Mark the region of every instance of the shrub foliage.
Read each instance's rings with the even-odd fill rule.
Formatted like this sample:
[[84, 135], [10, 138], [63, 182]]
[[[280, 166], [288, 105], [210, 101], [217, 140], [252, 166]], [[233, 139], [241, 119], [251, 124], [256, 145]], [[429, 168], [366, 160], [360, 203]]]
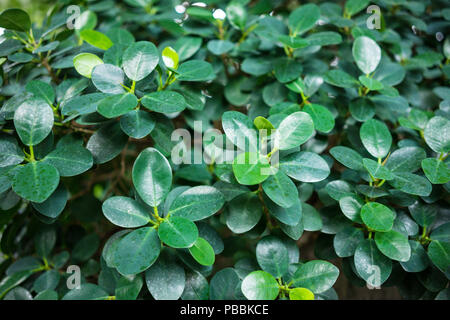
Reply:
[[[338, 299], [334, 284], [342, 276], [356, 286], [382, 287], [397, 286], [403, 298], [445, 299], [449, 298], [450, 260], [449, 162], [450, 140], [450, 40], [446, 36], [450, 26], [450, 10], [446, 1], [375, 0], [315, 1], [300, 5], [295, 1], [209, 0], [202, 5], [173, 0], [90, 0], [81, 4], [55, 0], [44, 21], [32, 21], [22, 9], [7, 9], [0, 13], [0, 27], [4, 28], [0, 44], [0, 250], [0, 299]], [[314, 252], [301, 256], [305, 243], [313, 243]]]

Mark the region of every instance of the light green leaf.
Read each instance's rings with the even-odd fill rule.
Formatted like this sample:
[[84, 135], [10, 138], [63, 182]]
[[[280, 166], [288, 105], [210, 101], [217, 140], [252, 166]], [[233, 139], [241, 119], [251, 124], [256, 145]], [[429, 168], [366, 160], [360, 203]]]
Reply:
[[123, 68], [127, 77], [134, 81], [138, 81], [143, 79], [147, 76], [154, 70], [157, 65], [159, 61], [159, 54], [157, 49], [153, 43], [146, 41], [140, 41], [134, 43], [125, 50], [122, 60]]
[[364, 36], [361, 36], [355, 39], [352, 50], [353, 56], [357, 65], [362, 72], [366, 75], [370, 74], [376, 69], [381, 59], [381, 49], [375, 41], [368, 37]]
[[150, 219], [148, 213], [148, 209], [137, 201], [133, 199], [126, 197], [120, 196], [116, 196], [108, 199], [103, 203], [102, 207], [103, 213], [108, 220], [112, 223], [118, 226], [126, 228], [134, 228], [143, 226], [149, 223]]
[[199, 236], [195, 242], [189, 249], [189, 251], [196, 261], [200, 264], [206, 266], [210, 266], [214, 264], [215, 259], [215, 255], [214, 250], [210, 244], [204, 239], [200, 237]]
[[266, 272], [262, 271], [254, 271], [245, 277], [241, 285], [241, 289], [246, 298], [250, 300], [275, 300], [278, 295], [279, 291], [278, 283], [273, 276]]
[[77, 72], [83, 76], [89, 78], [91, 78], [92, 72], [95, 66], [102, 64], [103, 64], [103, 60], [94, 54], [88, 53], [82, 53], [80, 54], [79, 54], [73, 58], [73, 64]]
[[312, 119], [307, 113], [303, 112], [296, 112], [291, 114], [282, 121], [279, 126], [275, 134], [275, 145], [281, 150], [285, 150], [294, 148], [299, 146], [309, 140], [314, 134], [314, 124]]
[[408, 242], [408, 237], [396, 231], [392, 230], [387, 232], [377, 232], [375, 235], [375, 241], [378, 248], [383, 254], [391, 259], [399, 261], [405, 262], [409, 260], [411, 255], [411, 248]]
[[185, 218], [181, 217], [174, 216], [170, 216], [169, 218], [164, 220], [160, 225], [158, 229], [158, 233], [159, 237], [165, 244], [174, 248], [188, 248], [192, 246], [197, 240], [199, 235], [198, 230], [195, 224], [191, 221]]
[[364, 205], [361, 209], [361, 213], [360, 214], [363, 222], [370, 228], [374, 230], [382, 232], [386, 232], [392, 229], [393, 224], [395, 216], [393, 212], [386, 206], [382, 204], [375, 202], [369, 202]]

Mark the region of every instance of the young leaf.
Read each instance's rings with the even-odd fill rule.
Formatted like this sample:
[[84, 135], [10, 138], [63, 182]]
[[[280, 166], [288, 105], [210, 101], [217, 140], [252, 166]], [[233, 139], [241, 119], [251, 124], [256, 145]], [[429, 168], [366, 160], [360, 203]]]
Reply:
[[381, 158], [385, 157], [388, 153], [391, 147], [392, 141], [392, 137], [386, 125], [378, 120], [370, 119], [362, 124], [360, 131], [360, 137], [362, 142], [364, 146], [371, 155], [377, 158]]
[[206, 266], [210, 266], [214, 264], [215, 259], [215, 255], [214, 250], [208, 241], [200, 237], [195, 241], [195, 242], [189, 249], [189, 251], [196, 261], [200, 264]]
[[103, 60], [94, 54], [88, 53], [82, 53], [80, 54], [79, 54], [73, 58], [73, 64], [77, 72], [83, 76], [89, 78], [91, 78], [92, 72], [94, 68], [98, 65], [103, 64]]

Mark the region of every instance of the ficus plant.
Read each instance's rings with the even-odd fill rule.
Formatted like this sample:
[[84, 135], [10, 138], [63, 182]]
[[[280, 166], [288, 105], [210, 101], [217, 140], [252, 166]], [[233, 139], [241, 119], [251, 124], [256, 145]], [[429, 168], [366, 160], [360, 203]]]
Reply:
[[[232, 300], [310, 300], [339, 299], [338, 278], [349, 285], [377, 290], [394, 287], [403, 299], [450, 299], [450, 172], [448, 156], [450, 149], [450, 39], [450, 9], [445, 0], [410, 1], [406, 0], [287, 1], [211, 0], [202, 2], [149, 0], [91, 1], [53, 0], [43, 21], [33, 21], [23, 9], [5, 8], [0, 14], [0, 287], [0, 299], [31, 300], [133, 300], [137, 299]], [[69, 8], [74, 5], [80, 10], [75, 16]]]

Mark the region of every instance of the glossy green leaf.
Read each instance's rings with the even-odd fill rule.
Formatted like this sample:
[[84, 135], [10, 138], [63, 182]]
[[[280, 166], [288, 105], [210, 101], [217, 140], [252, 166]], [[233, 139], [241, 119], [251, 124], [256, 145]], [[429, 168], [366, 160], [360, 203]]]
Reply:
[[362, 36], [355, 39], [352, 50], [353, 56], [358, 67], [365, 75], [372, 73], [377, 67], [381, 59], [381, 49], [375, 41], [370, 38], [365, 36]]
[[194, 244], [189, 248], [189, 251], [194, 258], [199, 264], [207, 266], [213, 265], [215, 260], [215, 255], [214, 250], [207, 240], [200, 237], [198, 237]]
[[95, 30], [85, 29], [80, 32], [81, 39], [85, 41], [91, 45], [102, 50], [108, 50], [113, 44], [113, 43], [109, 38], [109, 37], [104, 34], [100, 32]]
[[370, 119], [362, 124], [360, 131], [361, 140], [364, 146], [370, 154], [376, 158], [381, 158], [385, 157], [388, 153], [391, 147], [392, 141], [392, 137], [386, 125], [378, 120]]
[[172, 171], [169, 163], [165, 157], [157, 150], [153, 148], [147, 148], [141, 152], [134, 163], [132, 175], [134, 184], [139, 195], [148, 205], [155, 207], [159, 205], [165, 198], [170, 190], [172, 183]]
[[120, 94], [107, 97], [99, 101], [97, 108], [98, 113], [102, 115], [107, 118], [114, 118], [125, 114], [137, 107], [138, 101], [135, 95], [130, 93], [123, 93], [125, 94]]
[[374, 230], [382, 232], [386, 232], [392, 229], [393, 224], [395, 216], [393, 212], [386, 206], [382, 204], [375, 202], [370, 202], [361, 207], [361, 217], [363, 222], [370, 228]]
[[211, 65], [207, 62], [200, 60], [191, 60], [180, 65], [177, 71], [178, 72], [177, 79], [183, 81], [190, 81], [194, 82], [199, 81], [206, 81], [211, 80], [215, 78], [215, 74], [213, 69]]
[[281, 240], [273, 236], [268, 236], [261, 239], [258, 243], [256, 247], [256, 257], [259, 265], [264, 271], [269, 273], [276, 278], [279, 278], [285, 275], [288, 270], [289, 264], [288, 250], [284, 244]]
[[309, 114], [312, 119], [314, 124], [314, 128], [318, 131], [325, 133], [330, 132], [334, 128], [335, 122], [334, 118], [331, 112], [325, 107], [321, 105], [317, 104], [313, 104], [309, 103], [304, 106], [303, 111]]
[[142, 104], [148, 109], [152, 111], [163, 113], [170, 113], [179, 112], [183, 111], [186, 107], [186, 103], [184, 98], [181, 94], [174, 91], [160, 91], [156, 92], [153, 92], [144, 96], [142, 99]]
[[295, 112], [290, 115], [283, 120], [280, 124], [275, 134], [275, 145], [281, 150], [285, 150], [293, 148], [299, 146], [309, 140], [313, 136], [314, 132], [314, 124], [312, 119], [307, 113], [303, 112]]
[[279, 293], [279, 289], [278, 284], [274, 277], [268, 273], [263, 271], [254, 271], [245, 277], [242, 283], [241, 289], [246, 298], [250, 300], [275, 300]]
[[392, 271], [392, 261], [381, 253], [378, 249], [373, 239], [366, 239], [359, 244], [355, 252], [354, 259], [354, 265], [359, 276], [369, 285], [373, 287], [380, 287], [389, 277]]
[[14, 125], [20, 138], [25, 145], [32, 146], [36, 145], [45, 139], [51, 131], [54, 123], [54, 116], [51, 108], [42, 98], [33, 98], [28, 100], [27, 100], [18, 107], [14, 114]]
[[257, 153], [245, 152], [246, 153], [241, 153], [235, 158], [232, 166], [234, 175], [239, 183], [245, 185], [253, 185], [258, 184], [266, 180], [271, 175], [272, 171], [269, 162], [267, 158]]
[[103, 203], [102, 207], [103, 213], [107, 219], [115, 225], [127, 228], [134, 228], [138, 227], [143, 226], [149, 223], [150, 219], [148, 212], [148, 209], [137, 201], [127, 197], [120, 196], [116, 196], [108, 199]]
[[394, 260], [401, 261], [405, 262], [409, 260], [411, 255], [411, 248], [408, 242], [408, 237], [396, 231], [392, 230], [388, 232], [377, 232], [375, 235], [375, 241], [378, 248], [384, 255]]
[[195, 224], [191, 221], [183, 217], [171, 216], [171, 217], [163, 221], [160, 225], [158, 229], [158, 234], [160, 239], [166, 244], [174, 248], [188, 248], [192, 246], [197, 240], [199, 235], [198, 230]]
[[132, 80], [137, 81], [141, 80], [150, 74], [154, 70], [157, 65], [159, 61], [159, 54], [157, 49], [153, 43], [146, 41], [140, 41], [134, 43], [126, 49], [122, 58], [123, 64], [123, 68], [127, 77]]
[[48, 164], [41, 162], [31, 162], [22, 167], [18, 168], [14, 177], [12, 185], [13, 190], [20, 196], [25, 199], [38, 203], [41, 203], [47, 199], [55, 190], [58, 186], [59, 182], [59, 174], [56, 168]]
[[158, 237], [158, 233], [154, 228], [148, 227], [143, 227], [133, 231], [122, 238], [115, 249], [114, 256], [114, 262], [118, 272], [124, 275], [130, 275], [137, 274], [146, 270], [156, 261], [160, 253], [161, 247], [161, 243]]
[[293, 35], [302, 34], [314, 27], [314, 26], [320, 17], [320, 10], [318, 6], [314, 4], [306, 4], [299, 7], [290, 13], [288, 23], [291, 32]]
[[330, 169], [327, 163], [323, 158], [318, 155], [314, 153], [305, 151], [306, 152], [300, 152], [292, 153], [285, 157], [280, 160], [280, 169], [289, 176], [294, 179], [299, 181], [306, 182], [316, 182], [321, 181], [327, 178], [330, 173]]
[[29, 15], [24, 11], [20, 9], [10, 8], [5, 10], [0, 13], [0, 27], [11, 30], [26, 32], [31, 28], [31, 23]]
[[310, 261], [301, 265], [294, 274], [292, 279], [293, 281], [293, 286], [306, 288], [316, 294], [321, 293], [329, 289], [333, 286], [337, 279], [339, 274], [339, 269], [332, 264], [326, 261], [318, 260], [313, 260], [315, 261]]
[[196, 186], [181, 193], [173, 202], [170, 207], [169, 214], [173, 216], [178, 216], [186, 218], [192, 221], [202, 220], [212, 215], [221, 209], [225, 202], [225, 199], [222, 193], [213, 187], [207, 186]]
[[252, 229], [259, 221], [262, 215], [262, 210], [260, 202], [257, 196], [251, 193], [246, 193], [233, 199], [229, 204], [228, 213], [226, 219], [226, 223], [229, 229], [235, 233], [240, 234], [248, 231]]
[[434, 158], [428, 158], [423, 160], [422, 161], [422, 168], [427, 178], [429, 179], [431, 183], [436, 184], [444, 184], [450, 181], [450, 169], [447, 163], [438, 159]]

